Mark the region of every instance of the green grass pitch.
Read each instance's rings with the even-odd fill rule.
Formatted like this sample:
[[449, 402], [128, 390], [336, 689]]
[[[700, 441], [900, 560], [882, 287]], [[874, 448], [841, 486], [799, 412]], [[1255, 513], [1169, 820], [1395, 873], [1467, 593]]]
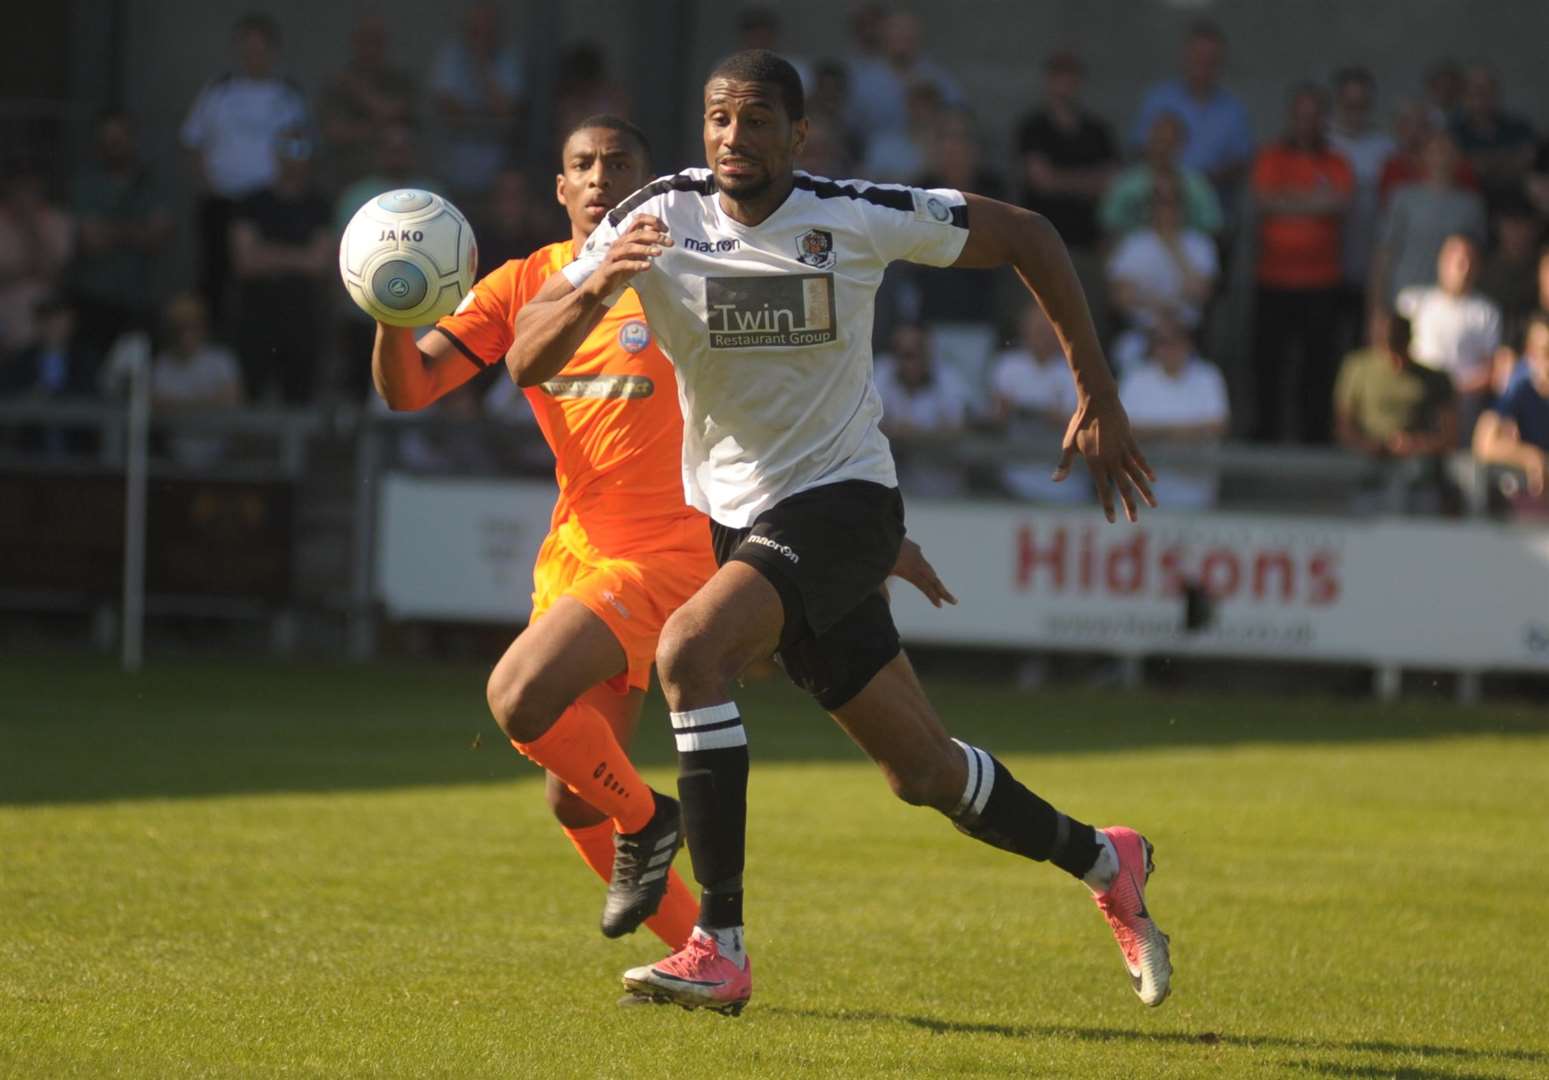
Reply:
[[[1158, 846], [1150, 906], [1174, 942], [1174, 996], [1154, 1012], [1133, 998], [1117, 949], [1083, 889], [1056, 871], [968, 842], [936, 814], [895, 803], [871, 765], [811, 706], [774, 681], [741, 693], [752, 742], [748, 913], [756, 995], [740, 1019], [616, 1004], [621, 969], [661, 955], [647, 932], [609, 943], [594, 929], [603, 891], [547, 817], [536, 770], [506, 747], [484, 713], [480, 670], [406, 665], [359, 668], [167, 661], [132, 679], [83, 660], [0, 661], [0, 1076], [641, 1077], [1540, 1077], [1549, 1075], [1549, 983], [1542, 951], [1549, 920], [1549, 716], [1526, 706], [1475, 708], [1060, 691], [1029, 696], [963, 682], [930, 683], [953, 731], [996, 750], [1032, 788], [1081, 817], [1142, 827]], [[639, 755], [652, 782], [671, 785], [671, 751], [659, 703], [648, 706]]]

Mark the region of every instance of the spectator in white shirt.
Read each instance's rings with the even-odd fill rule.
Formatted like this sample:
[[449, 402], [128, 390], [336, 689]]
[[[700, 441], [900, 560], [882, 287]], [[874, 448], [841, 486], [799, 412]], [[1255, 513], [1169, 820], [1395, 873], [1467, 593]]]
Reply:
[[305, 97], [294, 83], [275, 74], [280, 44], [279, 26], [267, 15], [251, 14], [239, 18], [233, 33], [238, 68], [206, 84], [196, 97], [181, 130], [181, 143], [191, 154], [201, 193], [198, 211], [200, 252], [199, 285], [214, 318], [221, 315], [230, 274], [229, 230], [238, 202], [269, 186], [277, 175], [276, 140], [283, 131], [306, 128], [310, 122]]
[[1477, 243], [1467, 235], [1453, 234], [1443, 242], [1437, 260], [1437, 277], [1434, 285], [1406, 287], [1397, 296], [1394, 309], [1412, 322], [1412, 356], [1417, 363], [1449, 374], [1458, 393], [1460, 412], [1460, 437], [1467, 446], [1477, 419], [1490, 398], [1493, 360], [1502, 339], [1502, 317], [1497, 306], [1473, 289], [1479, 259]]
[[[1075, 387], [1062, 349], [1051, 323], [1037, 303], [1029, 303], [1021, 313], [1017, 346], [999, 353], [990, 372], [991, 421], [1004, 426], [1015, 447], [1041, 443], [1049, 447], [1058, 445], [1077, 403]], [[1054, 482], [1043, 453], [1034, 456], [1031, 464], [1025, 462], [1026, 454], [1017, 453], [1018, 460], [1002, 467], [1001, 480], [1005, 489], [1017, 498], [1034, 502], [1066, 504], [1087, 502], [1090, 493], [1085, 486]]]
[[[1163, 457], [1168, 446], [1197, 447], [1217, 444], [1228, 430], [1229, 410], [1225, 381], [1217, 367], [1197, 357], [1192, 336], [1174, 320], [1163, 320], [1151, 332], [1150, 360], [1122, 380], [1119, 392], [1137, 437], [1153, 448], [1162, 448], [1156, 457]], [[1159, 506], [1168, 510], [1197, 510], [1215, 506], [1219, 478], [1213, 466], [1161, 466], [1152, 485]]]
[[[151, 368], [151, 399], [154, 412], [160, 415], [238, 407], [244, 398], [240, 366], [232, 350], [209, 341], [207, 309], [198, 297], [188, 292], [173, 298], [168, 304], [164, 316], [166, 343]], [[227, 443], [223, 436], [200, 433], [174, 433], [166, 442], [173, 461], [190, 468], [210, 468], [225, 456]]]
[[961, 433], [966, 422], [968, 397], [949, 370], [936, 362], [927, 330], [916, 324], [901, 324], [893, 330], [890, 352], [877, 358], [874, 377], [883, 408], [882, 431], [893, 441], [901, 489], [907, 494], [931, 497], [960, 494], [966, 487], [963, 469], [954, 463], [940, 463], [940, 444]]
[[1107, 269], [1111, 302], [1130, 329], [1113, 344], [1113, 359], [1121, 374], [1134, 368], [1145, 356], [1144, 334], [1165, 319], [1176, 321], [1190, 332], [1199, 325], [1205, 304], [1213, 292], [1219, 268], [1215, 244], [1206, 234], [1185, 226], [1181, 190], [1175, 175], [1157, 174], [1153, 191], [1150, 226], [1124, 234], [1110, 257]]

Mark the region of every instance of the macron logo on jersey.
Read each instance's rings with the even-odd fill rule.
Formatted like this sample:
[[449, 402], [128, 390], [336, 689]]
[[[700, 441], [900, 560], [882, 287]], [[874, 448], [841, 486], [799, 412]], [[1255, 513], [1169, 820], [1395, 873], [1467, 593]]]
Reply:
[[706, 240], [693, 237], [682, 237], [681, 242], [685, 250], [698, 253], [709, 254], [724, 254], [738, 251], [741, 245], [740, 240], [733, 238], [714, 240]]
[[706, 314], [711, 349], [795, 347], [823, 344], [837, 340], [833, 274], [806, 274], [802, 275], [770, 275], [705, 278]]

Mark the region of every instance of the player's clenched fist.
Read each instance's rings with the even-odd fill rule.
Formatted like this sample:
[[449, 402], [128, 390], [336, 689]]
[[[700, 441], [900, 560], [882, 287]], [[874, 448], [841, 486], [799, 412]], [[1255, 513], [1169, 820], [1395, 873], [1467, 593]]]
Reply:
[[642, 214], [635, 218], [610, 246], [606, 255], [589, 282], [599, 295], [607, 296], [625, 287], [635, 275], [649, 268], [653, 260], [673, 243], [662, 220], [652, 215]]

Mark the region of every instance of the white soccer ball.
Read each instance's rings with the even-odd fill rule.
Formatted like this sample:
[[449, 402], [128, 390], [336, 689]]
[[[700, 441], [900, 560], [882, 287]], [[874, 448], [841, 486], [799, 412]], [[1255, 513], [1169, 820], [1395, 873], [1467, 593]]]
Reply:
[[473, 232], [463, 214], [449, 201], [433, 193], [415, 189], [397, 189], [371, 198], [354, 214], [341, 239], [339, 258], [341, 278], [352, 300], [371, 317], [385, 324], [409, 327], [427, 325], [452, 312], [474, 284], [477, 267], [477, 247]]

